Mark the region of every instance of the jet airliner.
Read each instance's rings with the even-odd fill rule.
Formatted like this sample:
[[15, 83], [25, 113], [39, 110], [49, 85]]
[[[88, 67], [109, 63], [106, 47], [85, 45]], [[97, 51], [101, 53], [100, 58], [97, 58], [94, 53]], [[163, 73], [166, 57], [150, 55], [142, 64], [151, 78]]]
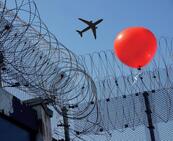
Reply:
[[95, 40], [96, 38], [96, 32], [97, 26], [95, 25], [98, 25], [101, 21], [102, 23], [103, 19], [100, 19], [93, 23], [92, 21], [88, 21], [81, 18], [78, 19], [83, 22], [89, 26], [84, 29], [80, 31], [78, 30], [76, 30], [80, 35], [82, 37], [84, 32], [85, 32], [90, 29], [92, 30]]

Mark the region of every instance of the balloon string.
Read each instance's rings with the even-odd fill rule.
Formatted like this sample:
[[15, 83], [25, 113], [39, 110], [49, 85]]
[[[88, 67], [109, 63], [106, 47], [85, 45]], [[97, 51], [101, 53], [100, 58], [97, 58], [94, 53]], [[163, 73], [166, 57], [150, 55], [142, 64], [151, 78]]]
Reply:
[[139, 77], [143, 72], [141, 71], [142, 72], [137, 72], [139, 73], [134, 76], [134, 80], [131, 86], [133, 86], [137, 81]]

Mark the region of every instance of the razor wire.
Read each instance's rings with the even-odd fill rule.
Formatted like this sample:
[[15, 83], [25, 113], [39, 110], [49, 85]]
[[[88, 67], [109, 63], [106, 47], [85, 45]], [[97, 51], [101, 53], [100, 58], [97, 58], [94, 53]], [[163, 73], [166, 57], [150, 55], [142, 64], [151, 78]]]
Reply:
[[[62, 115], [62, 107], [68, 107], [72, 105], [78, 106], [77, 105], [82, 102], [93, 101], [97, 100], [96, 93], [97, 93], [96, 89], [95, 84], [90, 76], [86, 72], [84, 67], [79, 63], [75, 54], [58, 41], [56, 37], [49, 31], [47, 27], [41, 19], [36, 5], [34, 1], [30, 0], [13, 0], [14, 5], [11, 5], [11, 1], [5, 0], [0, 2], [0, 38], [1, 74], [2, 88], [8, 89], [9, 88], [14, 88], [13, 91], [18, 89], [31, 95], [34, 97], [42, 97], [43, 99], [47, 98], [52, 100], [52, 105], [58, 113]], [[97, 104], [89, 105], [89, 104], [82, 108], [78, 111], [74, 111], [66, 115], [70, 118], [76, 119], [80, 119], [87, 116]], [[10, 7], [8, 10], [8, 6]]]
[[[97, 110], [96, 108], [86, 117], [80, 120], [76, 121], [69, 120], [71, 137], [76, 139], [77, 137], [84, 138], [91, 135], [103, 135], [107, 136], [108, 141], [111, 137], [111, 133], [115, 130], [122, 132], [126, 130], [126, 128], [130, 128], [134, 131], [138, 126], [145, 125], [147, 128], [148, 124], [145, 110], [145, 103], [143, 95], [144, 92], [148, 92], [149, 96], [149, 100], [151, 104], [152, 117], [154, 123], [167, 122], [173, 120], [173, 98], [172, 94], [173, 90], [172, 84], [173, 80], [172, 58], [173, 40], [172, 38], [165, 37], [161, 37], [157, 39], [158, 49], [156, 54], [152, 62], [147, 66], [143, 68], [139, 69], [133, 69], [126, 66], [121, 63], [116, 57], [113, 51], [111, 50], [96, 52], [90, 54], [82, 55], [78, 56], [78, 61], [84, 66], [86, 71], [93, 79], [97, 89]], [[76, 107], [72, 108], [77, 111], [84, 106], [88, 104], [92, 105], [95, 101], [91, 101], [88, 103], [82, 103]], [[58, 128], [62, 129], [60, 126], [55, 129], [59, 133]]]
[[78, 132], [83, 131], [89, 126], [94, 125], [95, 114], [99, 116], [99, 123], [89, 132], [83, 132], [83, 135], [92, 134], [100, 134], [115, 130], [122, 132], [127, 128], [131, 128], [133, 131], [138, 126], [143, 125], [148, 126], [145, 109], [145, 104], [143, 94], [144, 92], [148, 92], [149, 96], [149, 100], [151, 104], [151, 108], [153, 120], [154, 123], [165, 122], [165, 123], [173, 119], [173, 98], [172, 94], [173, 88], [173, 68], [172, 59], [173, 39], [168, 37], [161, 37], [157, 39], [158, 49], [156, 54], [152, 62], [147, 66], [143, 68], [139, 69], [133, 69], [126, 66], [119, 61], [112, 50], [102, 51], [84, 55], [79, 56], [79, 61], [84, 65], [87, 72], [93, 79], [96, 85], [97, 90], [97, 94], [98, 100], [97, 99], [98, 110], [93, 110], [91, 114], [87, 117], [79, 122], [80, 121], [75, 121], [74, 126]]

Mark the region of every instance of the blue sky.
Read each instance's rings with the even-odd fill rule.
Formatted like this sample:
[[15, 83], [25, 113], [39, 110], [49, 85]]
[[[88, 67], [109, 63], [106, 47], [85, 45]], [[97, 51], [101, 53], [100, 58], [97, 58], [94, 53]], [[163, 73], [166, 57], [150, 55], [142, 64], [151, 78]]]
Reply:
[[[35, 1], [40, 12], [41, 17], [48, 27], [51, 32], [56, 36], [58, 40], [62, 43], [68, 48], [78, 55], [95, 52], [98, 52], [102, 50], [113, 49], [113, 45], [114, 39], [118, 32], [122, 31], [121, 30], [130, 26], [143, 26], [150, 29], [157, 37], [164, 36], [169, 37], [173, 37], [173, 14], [173, 0], [87, 0], [83, 1], [79, 0], [35, 0]], [[113, 141], [116, 139], [118, 141], [128, 141], [136, 139], [136, 141], [141, 141], [146, 140], [145, 135], [145, 128], [140, 128], [133, 132], [129, 130], [123, 134], [115, 133], [112, 140]], [[86, 27], [86, 25], [78, 20], [79, 17], [85, 19], [94, 21], [98, 19], [103, 18], [103, 22], [99, 24], [97, 31], [97, 41], [93, 37], [92, 32], [88, 31], [84, 35], [82, 39], [75, 30], [80, 30]], [[161, 125], [160, 127], [161, 133], [160, 138], [164, 139], [169, 140], [171, 139], [170, 134], [166, 135], [163, 129]], [[163, 126], [169, 130], [172, 129], [167, 126]], [[130, 140], [129, 137], [133, 137]]]
[[[143, 26], [148, 28], [155, 33], [156, 37], [163, 36], [167, 36], [172, 37], [173, 31], [172, 24], [173, 26], [173, 20], [172, 16], [173, 10], [173, 1], [171, 0], [124, 0], [87, 0], [83, 1], [79, 0], [44, 0], [34, 0], [37, 4], [41, 16], [43, 20], [47, 25], [51, 32], [66, 46], [70, 49], [77, 54], [82, 54], [89, 53], [102, 50], [112, 49], [114, 39], [118, 32], [127, 27], [132, 26]], [[104, 18], [104, 21], [98, 25], [97, 34], [98, 37], [97, 40], [94, 39], [92, 33], [89, 31], [85, 33], [82, 39], [75, 30], [78, 29], [82, 29], [86, 27], [86, 25], [78, 20], [79, 17], [89, 20], [96, 20], [100, 18]]]

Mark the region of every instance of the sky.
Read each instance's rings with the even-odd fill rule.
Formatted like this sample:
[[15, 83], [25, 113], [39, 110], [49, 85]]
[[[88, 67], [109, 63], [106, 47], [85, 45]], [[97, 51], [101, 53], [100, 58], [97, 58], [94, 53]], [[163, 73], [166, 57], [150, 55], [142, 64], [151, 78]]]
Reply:
[[[48, 27], [51, 32], [56, 35], [57, 39], [61, 42], [68, 48], [78, 55], [95, 52], [98, 52], [102, 50], [113, 49], [113, 43], [117, 33], [121, 31], [125, 28], [132, 26], [142, 26], [147, 28], [151, 30], [157, 37], [164, 36], [172, 37], [173, 32], [173, 28], [170, 27], [173, 25], [173, 20], [172, 16], [173, 10], [173, 1], [171, 0], [124, 0], [87, 0], [83, 1], [79, 0], [75, 0], [71, 1], [67, 0], [35, 0], [39, 9], [41, 17]], [[91, 31], [86, 31], [82, 39], [76, 31], [76, 30], [80, 30], [86, 27], [85, 24], [78, 20], [78, 18], [83, 18], [87, 20], [95, 21], [101, 18], [103, 19], [103, 22], [98, 25], [97, 34], [97, 40], [94, 39]]]
[[[102, 50], [109, 50], [113, 49], [113, 43], [115, 38], [118, 33], [125, 28], [132, 26], [142, 26], [147, 28], [151, 30], [157, 37], [164, 36], [169, 37], [173, 37], [173, 27], [172, 29], [173, 21], [173, 0], [87, 0], [83, 1], [79, 0], [35, 0], [42, 19], [45, 23], [49, 29], [57, 38], [63, 44], [77, 55], [81, 55], [89, 53], [98, 52]], [[123, 134], [115, 131], [111, 141], [143, 141], [148, 139], [145, 135], [147, 129], [144, 127], [139, 127], [134, 131], [127, 129]], [[103, 22], [98, 25], [97, 32], [97, 39], [95, 40], [93, 36], [91, 31], [84, 32], [83, 38], [80, 37], [76, 30], [81, 30], [87, 26], [85, 24], [78, 20], [78, 18], [95, 21], [101, 18], [103, 19]], [[167, 124], [160, 124], [158, 127], [160, 135], [160, 139], [171, 141], [171, 130], [173, 133], [173, 129]], [[96, 140], [102, 141], [100, 137]]]

